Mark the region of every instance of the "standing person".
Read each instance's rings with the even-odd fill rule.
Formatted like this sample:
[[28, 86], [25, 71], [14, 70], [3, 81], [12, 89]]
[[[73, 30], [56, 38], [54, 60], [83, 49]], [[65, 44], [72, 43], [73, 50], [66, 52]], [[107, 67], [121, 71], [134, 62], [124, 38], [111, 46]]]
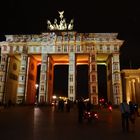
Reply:
[[78, 120], [80, 124], [83, 120], [83, 116], [85, 108], [85, 106], [84, 102], [82, 98], [81, 97], [78, 101]]
[[61, 109], [61, 100], [59, 100], [58, 103], [58, 111], [62, 110]]
[[140, 117], [140, 115], [138, 109], [138, 104], [136, 102], [134, 105], [136, 115], [139, 117]]
[[60, 104], [60, 109], [63, 113], [64, 109], [64, 101], [65, 100], [61, 99]]
[[68, 98], [67, 102], [66, 107], [67, 112], [70, 112], [71, 106], [71, 102]]
[[136, 110], [135, 112], [135, 107], [132, 101], [129, 101], [130, 115], [130, 120], [132, 124], [132, 131], [134, 131], [135, 127], [135, 116]]
[[91, 109], [92, 106], [90, 101], [88, 101], [86, 105], [86, 109], [88, 113], [89, 111], [90, 113]]
[[124, 133], [126, 131], [129, 132], [129, 119], [130, 109], [128, 104], [126, 100], [123, 100], [123, 101], [120, 105], [121, 116], [122, 122], [122, 127]]

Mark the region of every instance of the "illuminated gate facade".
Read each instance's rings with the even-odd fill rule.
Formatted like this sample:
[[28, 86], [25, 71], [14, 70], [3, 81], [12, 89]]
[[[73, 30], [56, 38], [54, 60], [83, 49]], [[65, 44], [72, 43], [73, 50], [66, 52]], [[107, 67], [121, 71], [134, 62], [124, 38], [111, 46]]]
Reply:
[[[4, 103], [11, 99], [13, 103], [18, 103], [25, 102], [32, 105], [36, 100], [36, 93], [37, 89], [36, 85], [37, 65], [41, 64], [41, 65], [38, 101], [40, 103], [50, 103], [52, 99], [53, 91], [53, 83], [54, 75], [53, 77], [54, 66], [58, 64], [69, 64], [68, 77], [68, 98], [74, 101], [76, 98], [76, 65], [84, 64], [88, 64], [89, 68], [89, 79], [88, 83], [89, 87], [89, 98], [93, 104], [98, 104], [98, 89], [97, 68], [97, 64], [102, 64], [106, 65], [107, 69], [107, 92], [108, 100], [112, 101], [116, 105], [122, 101], [122, 94], [120, 72], [119, 50], [123, 43], [122, 40], [117, 39], [117, 33], [80, 33], [63, 28], [61, 29], [62, 26], [58, 26], [60, 30], [55, 30], [50, 32], [44, 33], [37, 35], [6, 35], [6, 41], [0, 42], [1, 53], [0, 74], [0, 101]], [[48, 25], [51, 30], [51, 25], [48, 21]], [[71, 29], [72, 24], [70, 24], [69, 29]], [[61, 21], [63, 18], [61, 16]]]

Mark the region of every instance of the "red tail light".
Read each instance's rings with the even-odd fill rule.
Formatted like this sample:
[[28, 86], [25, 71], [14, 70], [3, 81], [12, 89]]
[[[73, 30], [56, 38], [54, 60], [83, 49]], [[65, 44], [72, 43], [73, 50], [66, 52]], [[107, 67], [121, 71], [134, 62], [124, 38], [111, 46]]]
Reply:
[[112, 108], [113, 107], [109, 106], [109, 109], [112, 110]]

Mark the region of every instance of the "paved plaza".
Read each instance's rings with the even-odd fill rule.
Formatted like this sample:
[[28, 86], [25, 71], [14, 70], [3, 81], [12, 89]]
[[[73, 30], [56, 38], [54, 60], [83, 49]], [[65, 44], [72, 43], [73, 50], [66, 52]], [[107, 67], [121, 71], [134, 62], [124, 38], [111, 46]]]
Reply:
[[77, 109], [76, 107], [71, 110], [71, 112], [65, 112], [67, 111], [61, 112], [57, 111], [54, 107], [37, 107], [28, 106], [24, 107], [13, 107], [6, 109], [1, 109], [0, 114], [0, 140], [89, 140], [87, 139], [96, 140], [140, 140], [140, 118], [138, 117], [136, 121], [135, 132], [123, 133], [121, 129], [120, 113], [118, 109], [113, 109], [113, 112], [110, 112], [106, 109], [102, 109], [99, 113], [99, 120], [96, 122], [92, 121], [94, 122], [89, 123], [85, 121], [81, 124], [78, 123], [77, 118]]

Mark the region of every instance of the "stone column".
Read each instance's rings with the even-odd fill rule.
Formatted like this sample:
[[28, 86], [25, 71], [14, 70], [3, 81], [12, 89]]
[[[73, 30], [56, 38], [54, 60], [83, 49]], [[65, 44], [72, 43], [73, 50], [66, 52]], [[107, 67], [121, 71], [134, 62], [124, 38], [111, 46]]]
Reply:
[[6, 87], [6, 81], [7, 77], [8, 67], [9, 63], [7, 62], [9, 62], [9, 58], [7, 54], [1, 54], [1, 58], [0, 71], [0, 101], [1, 103], [5, 103], [5, 99]]
[[18, 103], [18, 104], [23, 102], [25, 97], [26, 82], [26, 78], [27, 66], [27, 62], [28, 58], [27, 54], [22, 53], [21, 56], [21, 62], [19, 72], [18, 82], [17, 95], [16, 103]]
[[26, 93], [25, 91], [26, 95], [25, 93], [26, 100], [26, 103], [29, 104], [34, 104], [36, 101], [36, 95], [37, 91], [35, 90], [37, 90], [36, 85], [37, 69], [37, 63], [36, 58], [35, 60], [33, 56], [30, 56], [30, 58], [28, 58], [28, 67], [27, 65], [28, 70], [26, 75], [26, 79], [29, 79], [25, 82], [27, 82], [26, 91], [25, 89]]
[[136, 80], [135, 82], [136, 79], [132, 79], [132, 101], [136, 102], [136, 82], [135, 84]]
[[130, 82], [131, 82], [129, 78], [127, 77], [125, 77], [125, 82], [124, 86], [126, 87], [122, 87], [126, 89], [124, 91], [124, 95], [123, 99], [125, 99], [129, 102], [131, 99], [131, 86]]
[[75, 78], [76, 80], [75, 75], [76, 77], [75, 71], [76, 73], [75, 69], [76, 65], [75, 60], [75, 53], [74, 52], [70, 52], [69, 55], [69, 64], [68, 79], [68, 98], [73, 101], [76, 99], [76, 94], [75, 90], [76, 92], [76, 88], [75, 85], [76, 83]]
[[120, 70], [120, 66], [119, 53], [114, 53], [112, 56], [112, 81], [113, 95], [113, 101], [115, 105], [119, 105], [120, 103], [121, 101], [122, 103], [122, 92], [121, 81]]
[[131, 102], [132, 100], [132, 82], [130, 78], [129, 81], [129, 87], [130, 97]]
[[41, 66], [40, 77], [39, 92], [39, 101], [37, 102], [42, 103], [44, 103], [48, 101], [48, 91], [47, 89], [48, 85], [47, 87], [48, 79], [48, 68], [47, 70], [48, 66], [48, 54], [46, 53], [42, 53], [42, 61]]
[[[30, 56], [27, 56], [27, 60], [26, 73], [26, 80], [25, 78], [26, 82], [27, 83], [28, 83], [29, 73], [29, 68], [30, 60]], [[24, 102], [28, 103], [27, 102], [27, 96], [28, 88], [27, 90], [28, 85], [26, 83], [25, 89]]]
[[112, 77], [111, 79], [112, 75], [112, 68], [111, 64], [112, 66], [111, 56], [112, 55], [108, 56], [108, 59], [106, 63], [107, 65], [106, 64], [107, 76], [107, 100], [112, 102], [113, 104], [113, 100], [112, 89]]
[[53, 88], [55, 87], [53, 86], [54, 80], [54, 63], [52, 58], [50, 56], [48, 59], [48, 79], [47, 84], [48, 82], [47, 86], [48, 84], [48, 98], [47, 96], [48, 100], [48, 103], [51, 103], [52, 101], [52, 97], [54, 93]]
[[97, 67], [96, 58], [96, 54], [94, 53], [90, 53], [89, 58], [89, 98], [92, 104], [97, 105], [98, 103], [98, 89], [97, 86], [98, 88], [97, 79]]
[[138, 76], [136, 79], [136, 103], [140, 103], [140, 80]]

